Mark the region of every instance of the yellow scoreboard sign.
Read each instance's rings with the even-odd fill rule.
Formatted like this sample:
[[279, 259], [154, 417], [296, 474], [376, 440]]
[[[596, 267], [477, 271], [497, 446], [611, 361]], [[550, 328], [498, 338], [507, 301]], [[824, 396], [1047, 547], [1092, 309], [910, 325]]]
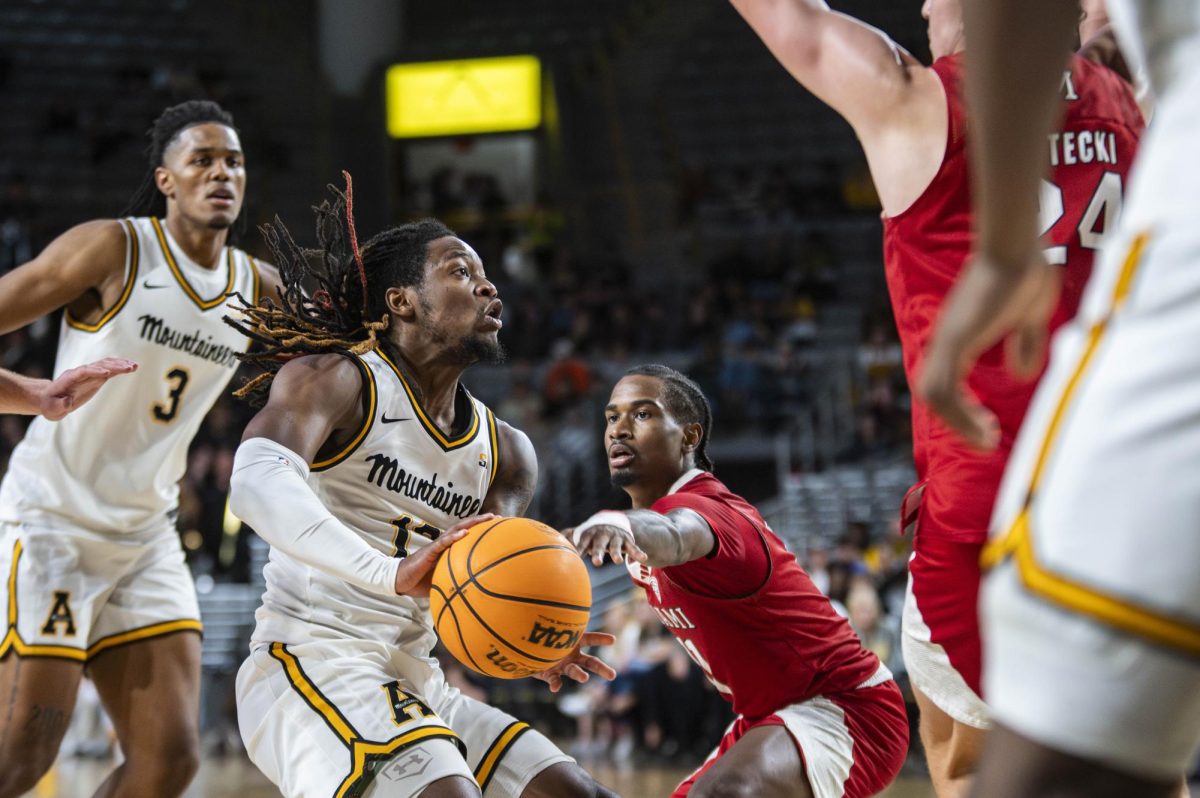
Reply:
[[393, 138], [407, 138], [526, 130], [535, 128], [541, 123], [541, 69], [539, 60], [534, 56], [503, 57], [419, 63], [397, 64], [388, 68], [386, 75], [387, 127]]

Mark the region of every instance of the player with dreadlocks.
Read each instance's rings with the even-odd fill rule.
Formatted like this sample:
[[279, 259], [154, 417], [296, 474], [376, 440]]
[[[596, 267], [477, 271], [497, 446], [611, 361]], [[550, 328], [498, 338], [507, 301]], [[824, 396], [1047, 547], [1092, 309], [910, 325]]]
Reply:
[[651, 607], [738, 715], [712, 756], [674, 791], [673, 797], [752, 796], [759, 798], [858, 798], [881, 792], [896, 776], [907, 752], [908, 728], [903, 699], [888, 669], [862, 645], [849, 625], [832, 607], [752, 505], [716, 479], [707, 450], [713, 420], [709, 404], [694, 381], [664, 365], [642, 365], [629, 370], [615, 386], [605, 411], [605, 442], [612, 481], [632, 498], [633, 510], [599, 512], [565, 534], [598, 566], [606, 556], [625, 563], [635, 583], [644, 588]]
[[230, 381], [247, 341], [220, 321], [232, 292], [255, 298], [275, 284], [274, 270], [228, 245], [228, 236], [241, 211], [246, 184], [243, 152], [232, 117], [214, 102], [189, 101], [166, 109], [149, 130], [148, 169], [129, 218], [92, 220], [66, 231], [29, 262], [0, 277], [0, 334], [17, 329], [65, 307], [55, 366], [58, 374], [108, 355], [122, 355], [138, 362], [137, 372], [110, 383], [99, 397], [59, 421], [35, 418], [0, 484], [0, 568], [8, 606], [7, 627], [0, 643], [0, 797], [20, 795], [33, 788], [57, 754], [85, 667], [113, 721], [124, 759], [99, 790], [102, 795], [176, 796], [183, 792], [197, 767], [200, 664], [200, 612], [175, 525], [179, 480], [184, 472], [188, 447], [203, 418]]
[[[386, 229], [358, 247], [349, 175], [345, 191], [317, 208], [317, 249], [299, 247], [279, 220], [264, 230], [285, 281], [280, 305], [261, 304], [237, 325], [263, 347], [246, 358], [268, 369], [240, 391], [262, 408], [246, 428], [231, 478], [230, 507], [272, 545], [251, 652], [237, 676], [237, 705], [242, 736], [251, 759], [287, 796], [332, 795], [441, 798], [467, 797], [581, 798], [612, 795], [542, 735], [507, 714], [449, 688], [432, 651], [436, 639], [427, 607], [431, 570], [439, 555], [472, 525], [495, 515], [518, 516], [526, 510], [536, 483], [537, 459], [528, 437], [501, 421], [461, 386], [460, 377], [471, 364], [500, 360], [501, 304], [476, 252], [438, 221], [427, 220]], [[583, 682], [590, 671], [612, 679], [612, 668], [578, 649], [542, 679], [556, 684], [564, 675]], [[610, 635], [584, 634], [580, 646], [613, 642]]]

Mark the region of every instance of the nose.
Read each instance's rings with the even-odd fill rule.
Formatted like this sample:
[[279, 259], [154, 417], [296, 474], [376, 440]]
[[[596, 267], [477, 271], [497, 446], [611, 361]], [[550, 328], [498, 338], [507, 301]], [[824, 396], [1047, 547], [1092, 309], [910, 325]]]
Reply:
[[609, 425], [608, 434], [609, 439], [613, 442], [627, 440], [631, 435], [624, 416], [618, 416], [618, 420]]
[[493, 298], [494, 299], [498, 297], [498, 290], [492, 282], [485, 278], [481, 278], [475, 288], [475, 293], [480, 296]]
[[928, 21], [930, 16], [930, 0], [924, 0], [926, 1], [922, 4], [921, 13], [922, 18]]
[[228, 181], [230, 177], [227, 165], [223, 159], [216, 159], [214, 162], [214, 171], [213, 175], [214, 179], [222, 181]]

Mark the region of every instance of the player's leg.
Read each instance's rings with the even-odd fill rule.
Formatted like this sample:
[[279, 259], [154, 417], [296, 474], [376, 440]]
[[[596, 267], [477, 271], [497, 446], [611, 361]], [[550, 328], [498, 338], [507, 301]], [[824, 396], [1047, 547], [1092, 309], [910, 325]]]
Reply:
[[201, 637], [194, 631], [186, 631], [130, 643], [103, 651], [89, 662], [89, 671], [114, 726], [125, 760], [98, 789], [96, 796], [153, 795], [165, 798], [181, 795], [194, 776], [199, 764], [198, 729]]
[[711, 763], [693, 782], [686, 794], [690, 798], [813, 798], [814, 793], [794, 739], [783, 725], [764, 725], [749, 729], [735, 744]]
[[572, 759], [539, 732], [502, 711], [464, 695], [446, 686], [439, 669], [426, 679], [426, 692], [433, 708], [461, 737], [468, 751], [468, 762], [485, 798], [516, 796], [523, 798], [609, 798], [615, 794], [597, 782]]
[[701, 798], [717, 796], [799, 796], [861, 798], [878, 793], [894, 780], [904, 761], [908, 746], [908, 728], [903, 699], [888, 670], [881, 668], [871, 686], [829, 696], [820, 696], [782, 710], [752, 726], [740, 718], [702, 769], [678, 788], [674, 795]]
[[980, 573], [979, 556], [983, 545], [944, 540], [918, 528], [903, 616], [902, 637], [903, 654], [920, 713], [919, 730], [935, 792], [941, 798], [965, 798], [970, 787], [970, 780], [982, 749], [988, 723], [988, 710], [980, 697], [981, 647], [977, 610]]
[[1118, 771], [1097, 762], [1060, 752], [1024, 737], [998, 724], [990, 733], [986, 751], [981, 762], [972, 796], [976, 798], [1038, 798], [1049, 796], [1056, 798], [1176, 798], [1181, 794], [1179, 780], [1157, 781], [1149, 780]]
[[521, 798], [620, 798], [617, 794], [597, 782], [584, 769], [574, 762], [559, 762], [544, 769], [532, 780], [521, 794]]
[[0, 644], [0, 798], [23, 794], [50, 768], [59, 750], [75, 704], [92, 623], [92, 607], [100, 600], [108, 582], [79, 563], [97, 564], [86, 549], [80, 549], [78, 537], [65, 532], [32, 529], [22, 525], [0, 524], [0, 567], [7, 623]]
[[940, 798], [965, 798], [971, 786], [971, 778], [983, 749], [987, 731], [956, 721], [945, 712], [914, 684], [913, 691], [919, 711], [919, 732], [935, 793]]
[[14, 798], [30, 791], [53, 764], [71, 717], [83, 671], [83, 662], [37, 657], [22, 657], [11, 651], [0, 662], [0, 798]]

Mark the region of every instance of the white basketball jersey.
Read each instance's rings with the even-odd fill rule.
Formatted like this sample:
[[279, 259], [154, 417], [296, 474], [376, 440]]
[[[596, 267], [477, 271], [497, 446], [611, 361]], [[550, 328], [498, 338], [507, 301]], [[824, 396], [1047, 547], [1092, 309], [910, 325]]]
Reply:
[[1200, 61], [1200, 2], [1193, 0], [1110, 0], [1108, 10], [1124, 52], [1135, 68], [1144, 67], [1156, 96], [1160, 99], [1180, 81], [1193, 76]]
[[244, 252], [227, 246], [216, 269], [206, 269], [189, 260], [157, 218], [133, 218], [120, 221], [127, 238], [126, 282], [118, 302], [93, 324], [82, 323], [65, 312], [55, 365], [56, 373], [108, 356], [128, 357], [140, 363], [138, 372], [109, 381], [94, 400], [57, 422], [36, 418], [14, 452], [0, 488], [0, 520], [54, 527], [66, 525], [106, 533], [133, 533], [160, 528], [172, 521], [189, 446], [204, 417], [226, 387], [238, 365], [235, 355], [248, 349], [248, 339], [222, 321], [233, 291], [256, 302], [260, 283], [255, 262]]
[[[463, 434], [450, 438], [435, 425], [394, 363], [378, 349], [357, 359], [365, 386], [364, 428], [335, 456], [313, 463], [308, 483], [332, 514], [379, 551], [401, 558], [425, 545], [458, 522], [479, 512], [497, 470], [496, 420], [490, 410], [460, 386], [456, 400], [456, 418], [468, 414]], [[377, 596], [301, 563], [273, 547], [264, 572], [267, 586], [253, 639], [254, 643], [286, 642], [290, 644], [348, 637], [406, 647], [418, 656], [427, 656], [435, 641], [426, 599]]]

